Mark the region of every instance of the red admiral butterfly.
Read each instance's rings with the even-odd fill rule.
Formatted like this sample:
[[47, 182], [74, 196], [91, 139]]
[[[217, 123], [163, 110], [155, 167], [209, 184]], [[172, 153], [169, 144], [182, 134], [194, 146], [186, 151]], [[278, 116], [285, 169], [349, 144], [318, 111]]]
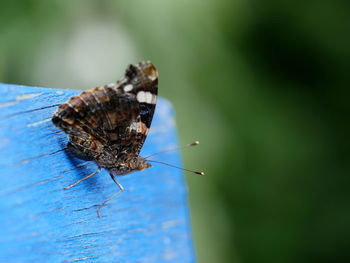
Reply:
[[[100, 168], [96, 171], [64, 189], [68, 189], [100, 172], [101, 167], [107, 169], [114, 182], [118, 185], [120, 190], [99, 206], [98, 213], [100, 217], [100, 210], [105, 204], [123, 191], [123, 187], [118, 182], [115, 177], [125, 175], [132, 172], [146, 169], [152, 167], [145, 158], [140, 157], [139, 153], [149, 131], [156, 105], [158, 85], [158, 73], [152, 62], [140, 62], [127, 68], [125, 75], [122, 79], [114, 83], [85, 91], [77, 96], [71, 98], [57, 109], [52, 118], [53, 123], [67, 134], [69, 139], [67, 146], [79, 159], [95, 161]], [[199, 144], [196, 142], [190, 145]]]

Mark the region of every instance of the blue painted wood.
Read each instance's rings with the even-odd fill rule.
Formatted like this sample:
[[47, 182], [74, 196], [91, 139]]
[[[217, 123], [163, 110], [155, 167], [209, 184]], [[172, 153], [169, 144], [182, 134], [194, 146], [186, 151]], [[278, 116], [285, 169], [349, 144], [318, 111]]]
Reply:
[[[156, 164], [153, 168], [118, 178], [120, 183], [125, 187], [125, 192], [102, 208], [102, 217], [98, 218], [96, 213], [98, 205], [118, 190], [106, 171], [66, 191], [62, 189], [97, 169], [95, 164], [72, 158], [63, 150], [67, 141], [66, 136], [51, 124], [50, 118], [55, 108], [51, 105], [60, 104], [79, 91], [59, 90], [42, 88], [0, 84], [0, 262], [181, 262], [194, 262], [187, 203], [186, 188], [181, 171]], [[144, 156], [177, 145], [176, 131], [174, 123], [174, 113], [169, 102], [163, 99], [159, 99], [152, 127], [141, 154]], [[157, 159], [181, 166], [179, 151], [159, 156]]]

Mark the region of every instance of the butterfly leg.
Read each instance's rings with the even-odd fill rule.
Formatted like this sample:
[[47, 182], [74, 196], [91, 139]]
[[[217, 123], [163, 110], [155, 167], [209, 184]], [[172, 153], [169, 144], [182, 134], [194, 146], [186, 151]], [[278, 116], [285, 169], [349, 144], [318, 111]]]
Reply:
[[107, 202], [108, 202], [119, 195], [119, 194], [123, 192], [124, 189], [122, 185], [116, 180], [114, 175], [110, 174], [110, 175], [112, 179], [118, 186], [119, 187], [119, 191], [118, 192], [107, 199], [98, 207], [98, 212], [97, 210], [98, 217], [101, 217], [101, 213], [100, 212], [101, 208], [105, 206]]
[[66, 190], [67, 190], [78, 184], [83, 181], [95, 175], [101, 171], [101, 170], [99, 167], [96, 171], [81, 179], [76, 182], [75, 183], [68, 186], [63, 189]]

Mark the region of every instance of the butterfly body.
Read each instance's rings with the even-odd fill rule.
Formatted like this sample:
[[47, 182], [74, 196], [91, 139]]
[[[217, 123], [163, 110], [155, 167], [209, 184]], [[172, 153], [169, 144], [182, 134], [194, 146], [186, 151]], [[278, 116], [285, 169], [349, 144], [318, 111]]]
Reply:
[[140, 151], [143, 145], [150, 128], [157, 100], [158, 78], [158, 74], [156, 69], [151, 62], [141, 62], [134, 65], [130, 65], [126, 71], [125, 76], [117, 82], [85, 91], [77, 96], [71, 98], [65, 103], [59, 106], [52, 118], [53, 123], [67, 134], [69, 139], [68, 148], [79, 158], [96, 162], [99, 167], [107, 169], [111, 175], [124, 175], [134, 171], [143, 170], [152, 166], [145, 159], [139, 156]]

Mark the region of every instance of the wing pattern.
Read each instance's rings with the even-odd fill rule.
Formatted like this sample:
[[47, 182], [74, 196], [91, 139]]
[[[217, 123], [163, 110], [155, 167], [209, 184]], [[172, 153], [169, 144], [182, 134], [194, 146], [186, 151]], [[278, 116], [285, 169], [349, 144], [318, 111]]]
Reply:
[[68, 135], [69, 141], [68, 146], [80, 158], [88, 160], [94, 160], [98, 163], [100, 167], [106, 168], [113, 163], [117, 163], [131, 156], [138, 156], [150, 128], [156, 104], [158, 84], [158, 74], [154, 66], [149, 62], [141, 62], [134, 65], [130, 65], [122, 79], [115, 83], [85, 91], [77, 96], [71, 98], [65, 103], [59, 106], [58, 110], [54, 114], [52, 120], [54, 124]]

